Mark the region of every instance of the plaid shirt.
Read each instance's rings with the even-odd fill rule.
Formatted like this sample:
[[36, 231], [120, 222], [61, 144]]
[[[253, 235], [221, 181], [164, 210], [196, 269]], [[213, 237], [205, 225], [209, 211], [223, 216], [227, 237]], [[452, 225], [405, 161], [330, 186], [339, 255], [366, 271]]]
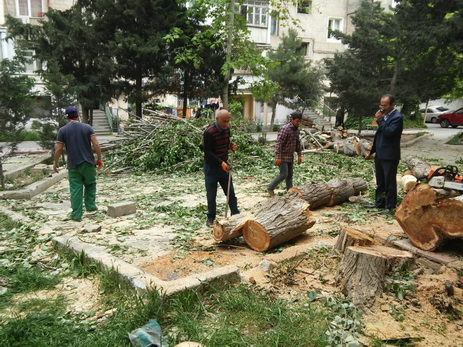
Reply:
[[294, 152], [297, 152], [298, 156], [301, 156], [301, 144], [299, 136], [299, 132], [298, 127], [295, 127], [292, 123], [288, 123], [279, 130], [277, 138], [276, 147], [275, 151], [277, 159], [282, 159], [282, 162], [293, 162], [294, 156]]

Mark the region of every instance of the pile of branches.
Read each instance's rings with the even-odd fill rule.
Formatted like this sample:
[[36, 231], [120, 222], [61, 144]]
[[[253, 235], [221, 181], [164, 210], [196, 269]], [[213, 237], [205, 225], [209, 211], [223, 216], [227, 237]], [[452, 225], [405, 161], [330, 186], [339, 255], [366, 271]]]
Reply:
[[[185, 119], [159, 111], [143, 110], [149, 113], [141, 119], [132, 120], [125, 127], [123, 133], [126, 140], [119, 142], [118, 146], [110, 156], [110, 162], [106, 169], [121, 171], [129, 169], [140, 171], [181, 172], [186, 173], [200, 171], [203, 165], [203, 152], [202, 148], [203, 138], [203, 132], [213, 120], [202, 118], [193, 118]], [[239, 149], [235, 158], [245, 165], [252, 162], [257, 157], [266, 157], [270, 155], [263, 146], [253, 141], [250, 135], [240, 130], [240, 119], [232, 119], [232, 141], [237, 143]]]

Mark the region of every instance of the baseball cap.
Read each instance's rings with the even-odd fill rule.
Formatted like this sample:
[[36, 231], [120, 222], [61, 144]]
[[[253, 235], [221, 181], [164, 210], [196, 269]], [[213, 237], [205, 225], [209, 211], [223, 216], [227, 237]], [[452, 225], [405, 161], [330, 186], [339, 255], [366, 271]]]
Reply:
[[77, 118], [78, 114], [77, 108], [74, 106], [69, 106], [65, 108], [65, 113], [68, 117], [69, 118]]

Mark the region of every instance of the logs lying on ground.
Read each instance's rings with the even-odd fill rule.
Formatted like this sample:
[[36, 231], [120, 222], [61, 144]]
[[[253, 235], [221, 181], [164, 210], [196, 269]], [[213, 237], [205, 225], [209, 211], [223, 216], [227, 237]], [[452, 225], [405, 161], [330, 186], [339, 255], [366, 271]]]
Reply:
[[309, 204], [295, 194], [285, 194], [287, 195], [270, 198], [260, 203], [247, 215], [237, 215], [216, 222], [212, 230], [213, 237], [217, 241], [223, 241], [243, 235], [246, 242], [251, 248], [257, 251], [263, 252], [294, 238], [300, 235], [308, 229], [313, 226], [315, 222], [309, 209]]
[[411, 174], [417, 178], [421, 178], [427, 176], [431, 170], [431, 165], [426, 162], [418, 158], [414, 157], [407, 157], [404, 161], [407, 166], [410, 171], [411, 169]]
[[325, 182], [310, 183], [303, 186], [294, 187], [290, 188], [288, 192], [292, 192], [296, 193], [310, 204], [310, 209], [313, 210], [325, 206], [333, 206], [347, 202], [350, 196], [357, 195], [367, 190], [367, 183], [361, 178], [348, 178], [350, 179], [336, 180], [332, 180]]
[[461, 220], [463, 213], [463, 194], [453, 198], [445, 198], [445, 193], [449, 194], [449, 191], [434, 189], [427, 184], [418, 184], [414, 189], [407, 194], [400, 205], [397, 209], [395, 214], [398, 222], [413, 244], [420, 249], [428, 251], [435, 251], [446, 239], [457, 238], [463, 238], [463, 224]]

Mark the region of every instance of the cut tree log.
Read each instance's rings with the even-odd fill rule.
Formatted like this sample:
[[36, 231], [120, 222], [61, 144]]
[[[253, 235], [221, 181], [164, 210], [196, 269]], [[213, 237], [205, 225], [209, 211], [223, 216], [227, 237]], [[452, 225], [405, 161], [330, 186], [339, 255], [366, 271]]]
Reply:
[[373, 144], [369, 141], [365, 140], [361, 140], [357, 137], [339, 138], [339, 136], [333, 137], [333, 142], [326, 142], [325, 148], [334, 149], [336, 153], [340, 154], [344, 154], [350, 156], [361, 156], [366, 157], [369, 153]]
[[295, 194], [284, 194], [286, 195], [271, 198], [264, 201], [257, 205], [248, 219], [243, 228], [243, 236], [247, 244], [256, 251], [263, 252], [294, 238], [300, 235], [308, 229], [313, 226], [315, 222], [309, 209], [309, 204]]
[[418, 158], [414, 157], [407, 157], [405, 160], [405, 164], [406, 164], [409, 170], [411, 170], [413, 176], [417, 178], [426, 177], [429, 173], [431, 170], [431, 165], [426, 162]]
[[367, 183], [361, 178], [348, 178], [350, 179], [336, 180], [332, 180], [325, 182], [310, 183], [302, 186], [293, 187], [288, 190], [288, 193], [295, 193], [298, 195], [310, 204], [310, 209], [313, 210], [325, 206], [334, 206], [348, 201], [350, 196], [358, 195], [367, 190]]
[[[446, 239], [459, 238], [463, 238], [463, 225], [462, 221], [463, 211], [463, 194], [453, 198], [442, 197], [440, 190], [436, 190], [427, 184], [419, 184], [405, 196], [402, 202], [396, 211], [395, 215], [398, 222], [413, 244], [420, 249], [428, 251], [435, 251]], [[442, 193], [449, 193], [444, 190]]]
[[242, 230], [249, 216], [250, 215], [244, 215], [239, 214], [231, 216], [231, 217], [216, 221], [211, 231], [213, 236], [214, 240], [218, 242], [223, 241], [242, 236]]
[[374, 239], [357, 230], [350, 227], [345, 226], [338, 237], [336, 243], [333, 248], [333, 249], [338, 251], [340, 254], [344, 253], [346, 248], [352, 246], [369, 246], [375, 243]]
[[417, 179], [418, 178], [413, 175], [407, 174], [409, 175], [404, 175], [401, 180], [404, 193], [408, 193], [411, 190], [418, 184]]
[[376, 296], [382, 293], [384, 286], [386, 273], [391, 268], [413, 259], [413, 254], [407, 251], [403, 251], [393, 248], [377, 245], [367, 247], [357, 246], [353, 246], [346, 248], [345, 252], [338, 271], [335, 278], [336, 282], [341, 288], [342, 292], [356, 305], [362, 307], [371, 307], [374, 303]]

